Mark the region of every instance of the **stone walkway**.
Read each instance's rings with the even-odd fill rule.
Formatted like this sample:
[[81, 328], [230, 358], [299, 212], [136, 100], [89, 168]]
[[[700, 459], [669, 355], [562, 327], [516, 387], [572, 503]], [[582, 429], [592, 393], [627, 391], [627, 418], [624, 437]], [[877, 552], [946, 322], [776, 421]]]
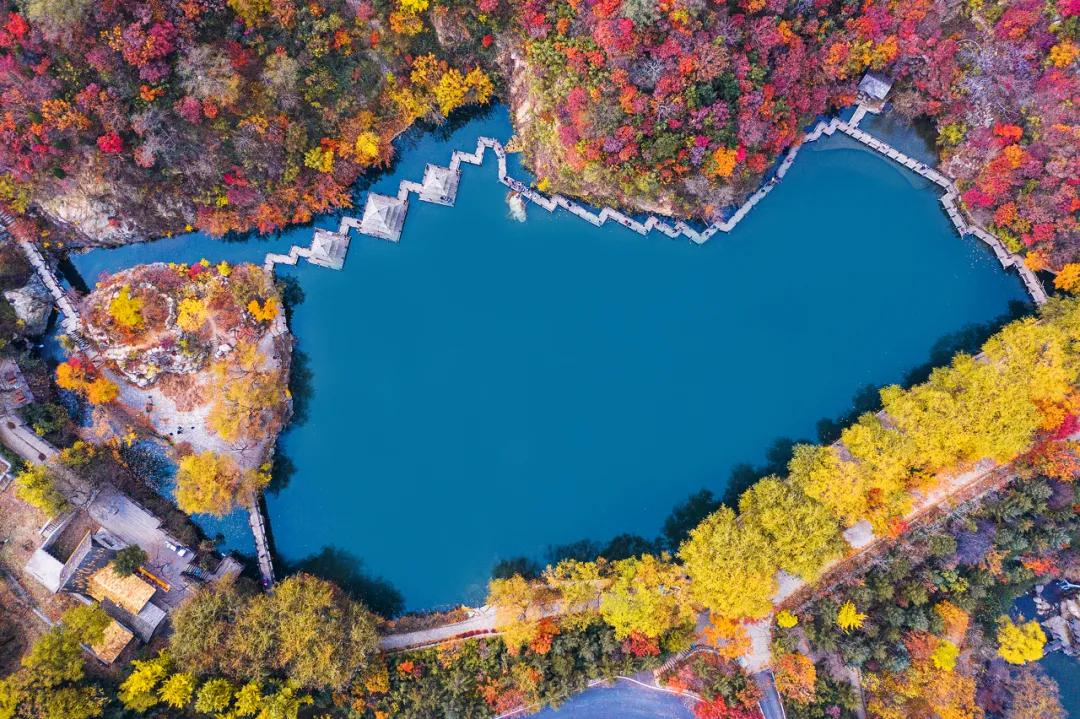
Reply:
[[[36, 247], [26, 240], [12, 236], [13, 241], [18, 245], [52, 296], [57, 306], [64, 316], [63, 323], [64, 330], [73, 333], [78, 332], [80, 325], [79, 315], [74, 304], [69, 296], [63, 290], [52, 271]], [[7, 227], [15, 221], [14, 217], [4, 211], [0, 210], [0, 237], [9, 236]]]
[[[489, 137], [480, 137], [473, 152], [453, 151], [447, 171], [457, 173], [462, 163], [481, 165], [488, 149], [497, 157], [499, 181], [535, 205], [549, 212], [562, 209], [597, 227], [612, 221], [642, 235], [655, 230], [673, 239], [685, 237], [698, 244], [703, 244], [718, 232], [729, 233], [781, 182], [792, 165], [802, 145], [839, 131], [936, 184], [946, 192], [941, 201], [956, 230], [962, 235], [974, 235], [989, 246], [1003, 267], [1016, 269], [1033, 301], [1039, 306], [1047, 300], [1047, 294], [1035, 274], [1024, 265], [1023, 258], [1008, 251], [996, 237], [976, 224], [965, 219], [958, 206], [959, 192], [952, 180], [930, 167], [910, 157], [858, 128], [858, 124], [870, 109], [858, 104], [849, 123], [836, 118], [820, 122], [804, 135], [785, 155], [773, 177], [754, 193], [726, 219], [709, 225], [700, 232], [681, 221], [670, 223], [651, 215], [641, 222], [613, 208], [604, 207], [595, 212], [560, 195], [544, 195], [509, 175], [507, 171], [505, 147], [497, 140]], [[422, 184], [403, 179], [399, 184], [397, 198], [407, 204], [409, 194], [417, 194], [420, 200], [432, 202], [424, 197]], [[340, 232], [347, 232], [347, 217], [342, 223]], [[352, 227], [360, 228], [360, 221], [352, 220]], [[302, 253], [304, 249], [293, 247], [294, 252]], [[452, 200], [438, 204], [454, 204]]]

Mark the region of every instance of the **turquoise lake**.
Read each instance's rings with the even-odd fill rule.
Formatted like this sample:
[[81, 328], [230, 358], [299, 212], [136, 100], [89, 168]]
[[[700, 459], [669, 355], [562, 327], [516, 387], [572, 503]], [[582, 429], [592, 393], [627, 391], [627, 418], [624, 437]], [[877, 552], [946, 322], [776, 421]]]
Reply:
[[[355, 235], [345, 269], [339, 272], [304, 264], [279, 271], [297, 280], [306, 297], [293, 311], [292, 328], [310, 376], [310, 393], [279, 447], [296, 471], [266, 500], [278, 561], [294, 568], [318, 554], [338, 576], [381, 577], [403, 596], [408, 610], [481, 600], [493, 564], [523, 554], [543, 561], [547, 547], [586, 538], [603, 541], [626, 531], [654, 538], [672, 507], [702, 487], [720, 495], [743, 466], [760, 467], [783, 440], [818, 440], [818, 421], [840, 419], [867, 388], [905, 380], [913, 369], [944, 360], [964, 337], [978, 336], [1027, 298], [1016, 275], [1006, 273], [976, 239], [957, 237], [928, 183], [840, 136], [807, 145], [783, 182], [730, 235], [719, 234], [703, 246], [654, 234], [642, 237], [615, 225], [597, 229], [566, 213], [551, 214], [530, 205], [524, 224], [510, 219], [492, 155], [483, 167], [465, 166], [455, 209], [412, 201], [400, 244]], [[84, 278], [149, 261], [261, 260], [264, 253], [311, 241], [308, 227], [275, 238], [225, 242], [195, 235], [76, 256], [73, 263]], [[372, 189], [392, 195], [401, 179], [420, 179], [426, 161], [445, 165], [453, 149], [473, 149], [478, 134], [506, 139], [512, 134], [505, 109], [499, 108], [449, 131], [406, 136], [393, 170], [374, 181]], [[224, 525], [232, 545], [251, 551], [246, 526], [235, 520]], [[528, 178], [511, 155], [511, 174]], [[329, 216], [316, 224], [337, 226]]]

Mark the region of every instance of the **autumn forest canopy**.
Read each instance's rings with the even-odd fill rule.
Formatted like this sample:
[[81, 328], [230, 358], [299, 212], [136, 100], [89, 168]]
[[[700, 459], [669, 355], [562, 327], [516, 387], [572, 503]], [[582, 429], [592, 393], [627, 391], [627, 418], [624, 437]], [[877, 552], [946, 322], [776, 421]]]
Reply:
[[15, 211], [37, 210], [41, 219], [65, 222], [67, 241], [119, 241], [199, 228], [218, 235], [233, 231], [272, 231], [352, 203], [351, 186], [360, 175], [391, 162], [394, 138], [418, 120], [441, 123], [457, 109], [500, 97], [511, 105], [520, 144], [541, 188], [681, 216], [712, 220], [747, 194], [814, 117], [852, 104], [861, 74], [875, 70], [894, 79], [892, 111], [933, 122], [944, 169], [958, 181], [965, 205], [1034, 268], [1059, 268], [1075, 257], [1078, 167], [1077, 0], [937, 1], [740, 0], [724, 3], [695, 0], [314, 0], [153, 0], [17, 0], [0, 22], [0, 201]]

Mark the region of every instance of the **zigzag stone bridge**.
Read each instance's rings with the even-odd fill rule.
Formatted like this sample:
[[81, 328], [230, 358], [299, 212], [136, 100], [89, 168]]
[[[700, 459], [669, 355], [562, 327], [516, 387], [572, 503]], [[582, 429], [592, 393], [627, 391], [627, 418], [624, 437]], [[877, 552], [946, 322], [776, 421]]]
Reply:
[[337, 233], [317, 229], [311, 251], [294, 246], [289, 255], [272, 255], [267, 257], [268, 269], [275, 262], [296, 263], [298, 257], [308, 257], [314, 264], [329, 265], [317, 256], [316, 245], [326, 246], [332, 234], [335, 242], [348, 246], [348, 229], [353, 228], [366, 235], [397, 242], [400, 238], [408, 207], [410, 194], [415, 194], [423, 201], [446, 205], [454, 205], [462, 163], [481, 165], [488, 149], [497, 157], [499, 181], [525, 199], [549, 212], [562, 209], [597, 227], [612, 221], [643, 236], [654, 230], [674, 239], [684, 237], [697, 244], [704, 244], [718, 232], [731, 232], [783, 179], [795, 160], [802, 145], [839, 131], [945, 190], [940, 201], [958, 233], [962, 235], [973, 235], [989, 246], [1004, 268], [1015, 268], [1035, 304], [1042, 305], [1047, 299], [1046, 291], [1034, 273], [1024, 265], [1022, 257], [1008, 251], [997, 237], [964, 216], [958, 202], [959, 192], [951, 179], [858, 128], [858, 124], [868, 111], [867, 107], [859, 104], [850, 122], [834, 119], [818, 122], [784, 157], [773, 177], [754, 193], [726, 219], [711, 224], [699, 231], [682, 221], [671, 223], [651, 215], [641, 222], [613, 208], [604, 207], [595, 212], [576, 202], [559, 195], [544, 195], [508, 174], [505, 148], [498, 140], [488, 137], [479, 137], [474, 152], [454, 151], [448, 166], [427, 165], [422, 183], [402, 181], [395, 196], [369, 193], [362, 219], [344, 217]]

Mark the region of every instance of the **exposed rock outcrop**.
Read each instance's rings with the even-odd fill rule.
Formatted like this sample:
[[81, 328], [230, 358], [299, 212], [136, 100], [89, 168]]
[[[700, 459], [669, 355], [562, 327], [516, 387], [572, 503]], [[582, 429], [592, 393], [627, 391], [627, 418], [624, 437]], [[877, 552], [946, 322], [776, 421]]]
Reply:
[[5, 291], [4, 296], [14, 310], [18, 319], [22, 322], [27, 335], [35, 336], [43, 334], [46, 330], [53, 303], [51, 295], [37, 275], [33, 275], [28, 283], [20, 288]]

